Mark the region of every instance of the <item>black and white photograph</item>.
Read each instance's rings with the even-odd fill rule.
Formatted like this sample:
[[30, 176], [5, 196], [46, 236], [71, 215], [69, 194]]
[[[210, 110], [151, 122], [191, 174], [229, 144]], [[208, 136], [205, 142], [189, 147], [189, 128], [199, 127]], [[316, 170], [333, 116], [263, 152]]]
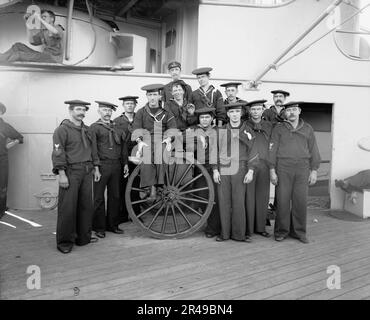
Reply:
[[237, 313], [234, 302], [252, 300], [370, 300], [370, 0], [21, 0], [0, 0], [0, 300], [117, 300], [137, 303], [126, 308], [138, 319], [171, 318], [214, 316], [229, 319]]

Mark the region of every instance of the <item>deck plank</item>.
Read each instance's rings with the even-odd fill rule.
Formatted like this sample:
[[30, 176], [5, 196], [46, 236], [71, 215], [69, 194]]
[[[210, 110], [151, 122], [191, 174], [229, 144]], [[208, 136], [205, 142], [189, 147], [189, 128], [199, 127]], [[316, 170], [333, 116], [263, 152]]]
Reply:
[[[42, 228], [35, 228], [26, 223], [6, 215], [2, 221], [16, 225], [17, 230], [0, 225], [0, 238], [6, 240], [7, 246], [0, 246], [0, 299], [223, 299], [312, 299], [317, 297], [323, 299], [346, 297], [366, 298], [370, 296], [367, 291], [370, 284], [363, 280], [368, 276], [365, 266], [370, 263], [370, 248], [369, 221], [357, 222], [346, 222], [330, 217], [325, 211], [311, 210], [308, 217], [308, 234], [312, 241], [309, 245], [304, 245], [293, 239], [288, 239], [282, 243], [256, 236], [252, 244], [239, 243], [231, 241], [220, 243], [205, 238], [202, 232], [198, 232], [188, 238], [179, 240], [160, 240], [147, 237], [135, 224], [127, 223], [121, 226], [126, 230], [124, 235], [107, 234], [106, 238], [95, 244], [74, 248], [71, 254], [63, 255], [55, 250], [55, 234], [56, 212], [14, 212], [18, 215], [42, 225]], [[326, 267], [331, 264], [341, 265], [343, 275], [343, 290], [335, 293], [324, 288], [327, 276]], [[26, 270], [29, 265], [39, 265], [42, 273], [42, 290], [27, 290], [26, 285], [27, 275]], [[79, 290], [77, 296], [74, 290], [76, 286]]]

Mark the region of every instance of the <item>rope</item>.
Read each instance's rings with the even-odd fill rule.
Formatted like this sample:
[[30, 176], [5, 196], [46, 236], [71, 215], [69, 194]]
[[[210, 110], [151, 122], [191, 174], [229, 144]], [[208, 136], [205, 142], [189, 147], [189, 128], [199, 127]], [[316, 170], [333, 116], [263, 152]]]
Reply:
[[68, 66], [75, 66], [87, 60], [94, 52], [96, 48], [97, 42], [97, 32], [94, 24], [93, 23], [93, 14], [90, 6], [88, 0], [85, 0], [86, 5], [89, 15], [90, 20], [90, 24], [94, 33], [94, 42], [91, 50], [89, 54], [84, 58], [75, 63], [71, 64], [64, 64], [63, 62], [63, 65]]

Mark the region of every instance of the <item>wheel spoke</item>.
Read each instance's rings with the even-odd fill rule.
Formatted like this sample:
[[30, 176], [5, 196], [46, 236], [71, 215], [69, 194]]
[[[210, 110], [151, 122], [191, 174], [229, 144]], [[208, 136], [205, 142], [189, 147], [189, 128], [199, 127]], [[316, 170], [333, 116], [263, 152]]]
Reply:
[[157, 218], [159, 214], [163, 209], [165, 205], [164, 202], [162, 205], [158, 210], [155, 215], [153, 219], [147, 228], [148, 229], [150, 229], [153, 224]]
[[167, 206], [163, 222], [162, 223], [161, 232], [163, 235], [165, 227], [167, 223], [168, 214], [169, 208], [169, 206]]
[[162, 199], [158, 201], [154, 204], [138, 215], [137, 214], [137, 218], [140, 218], [141, 217], [152, 210], [154, 208], [162, 201]]
[[172, 181], [171, 185], [174, 186], [175, 182], [178, 169], [178, 166], [175, 160], [174, 164], [175, 168], [174, 166], [174, 171], [172, 179]]
[[173, 218], [175, 229], [176, 235], [178, 232], [178, 227], [177, 223], [176, 216], [174, 208], [174, 206], [175, 205], [171, 204], [171, 207]]
[[200, 203], [205, 204], [209, 204], [209, 201], [196, 199], [197, 198], [193, 198], [181, 197], [180, 195], [179, 199], [189, 201]]
[[183, 190], [185, 188], [189, 185], [197, 180], [204, 175], [202, 173], [200, 174], [199, 175], [188, 182], [180, 188], [179, 187], [179, 191]]
[[146, 190], [141, 188], [137, 188], [133, 187], [132, 186], [131, 191], [144, 192], [148, 191]]
[[186, 169], [184, 173], [181, 177], [179, 181], [177, 183], [175, 187], [177, 188], [181, 183], [185, 177], [192, 167], [192, 164], [189, 164], [187, 169]]
[[151, 199], [147, 198], [145, 199], [132, 202], [132, 205], [141, 204], [139, 203], [144, 203], [150, 200]]
[[196, 192], [209, 190], [209, 188], [207, 187], [203, 187], [205, 188], [201, 188], [190, 190], [184, 191], [179, 193], [180, 195], [189, 194], [187, 193], [192, 193]]
[[189, 220], [188, 220], [186, 216], [180, 207], [181, 206], [179, 206], [175, 203], [176, 208], [177, 208], [184, 219], [190, 227], [191, 229], [192, 225]]
[[177, 202], [190, 210], [199, 216], [202, 217], [202, 214], [201, 214], [194, 209], [189, 206], [180, 200]]
[[204, 200], [204, 201], [208, 201], [209, 203], [209, 199], [205, 198], [202, 197], [192, 193], [191, 195], [190, 193], [191, 196], [197, 199]]

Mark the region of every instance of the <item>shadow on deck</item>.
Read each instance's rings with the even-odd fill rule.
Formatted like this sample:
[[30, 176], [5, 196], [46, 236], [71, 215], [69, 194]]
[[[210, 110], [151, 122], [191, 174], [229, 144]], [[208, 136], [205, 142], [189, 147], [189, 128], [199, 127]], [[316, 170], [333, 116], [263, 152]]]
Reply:
[[[120, 226], [125, 230], [124, 236], [108, 233], [106, 238], [84, 247], [75, 247], [70, 255], [63, 255], [56, 250], [54, 233], [56, 217], [56, 212], [15, 212], [15, 214], [40, 224], [40, 227], [35, 227], [26, 222], [7, 215], [0, 221], [9, 225], [0, 224], [0, 299], [366, 299], [370, 299], [370, 221], [344, 221], [331, 216], [328, 211], [310, 210], [308, 218], [308, 235], [312, 243], [305, 245], [291, 238], [281, 243], [255, 235], [252, 244], [229, 241], [222, 243], [206, 238], [199, 232], [188, 238], [180, 240], [159, 240], [146, 237], [134, 224], [127, 223]], [[31, 265], [39, 266], [41, 271], [41, 290], [27, 290], [27, 268]], [[329, 290], [326, 285], [328, 277], [327, 267], [335, 265], [341, 268], [341, 290]]]

